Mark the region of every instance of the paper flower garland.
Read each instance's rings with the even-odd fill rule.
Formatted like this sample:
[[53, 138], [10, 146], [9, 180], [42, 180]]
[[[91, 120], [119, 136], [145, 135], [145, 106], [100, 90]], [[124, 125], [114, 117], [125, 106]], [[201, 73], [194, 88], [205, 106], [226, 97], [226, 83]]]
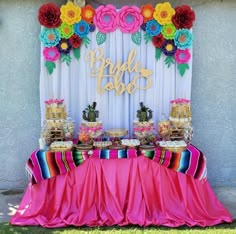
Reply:
[[131, 39], [135, 44], [140, 45], [142, 38], [140, 30], [144, 30], [144, 39], [146, 43], [152, 42], [155, 52], [155, 57], [158, 61], [163, 53], [166, 57], [165, 62], [168, 67], [175, 62], [182, 77], [189, 67], [188, 63], [191, 57], [190, 49], [193, 41], [193, 35], [190, 30], [195, 20], [195, 13], [189, 6], [185, 5], [173, 8], [169, 2], [159, 3], [154, 7], [150, 4], [146, 4], [139, 8], [135, 6], [124, 6], [118, 11], [112, 4], [102, 5], [95, 9], [89, 4], [86, 5], [84, 0], [73, 1], [69, 1], [64, 5], [59, 8], [55, 4], [51, 3], [44, 4], [39, 8], [38, 15], [39, 23], [43, 26], [39, 37], [44, 47], [43, 51], [43, 55], [45, 59], [45, 65], [51, 75], [56, 66], [55, 62], [59, 59], [69, 65], [72, 59], [70, 53], [72, 51], [75, 58], [80, 59], [80, 48], [83, 44], [87, 48], [90, 42], [88, 35], [98, 29], [96, 36], [97, 44], [100, 45], [106, 41], [106, 34], [119, 30], [122, 32], [131, 34]]

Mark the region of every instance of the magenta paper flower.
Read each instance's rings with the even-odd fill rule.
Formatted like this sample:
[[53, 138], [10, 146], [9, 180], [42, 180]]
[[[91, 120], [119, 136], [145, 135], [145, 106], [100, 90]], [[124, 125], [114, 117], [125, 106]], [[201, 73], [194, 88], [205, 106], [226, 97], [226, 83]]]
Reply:
[[43, 55], [46, 61], [50, 61], [53, 62], [57, 60], [59, 58], [60, 54], [57, 48], [58, 47], [52, 47], [48, 48], [46, 46], [43, 50]]
[[119, 16], [119, 18], [118, 18], [120, 30], [125, 33], [134, 33], [138, 31], [143, 22], [143, 17], [139, 8], [135, 6], [126, 6], [122, 7], [118, 14]]
[[109, 4], [105, 6], [100, 6], [96, 9], [94, 19], [93, 17], [93, 21], [96, 26], [100, 32], [105, 33], [112, 32], [116, 30], [118, 26], [117, 21], [117, 12], [115, 7]]
[[175, 59], [178, 64], [187, 63], [189, 62], [187, 61], [189, 61], [191, 57], [191, 53], [190, 53], [189, 49], [185, 49], [183, 50], [177, 49], [177, 50], [174, 56], [175, 56]]

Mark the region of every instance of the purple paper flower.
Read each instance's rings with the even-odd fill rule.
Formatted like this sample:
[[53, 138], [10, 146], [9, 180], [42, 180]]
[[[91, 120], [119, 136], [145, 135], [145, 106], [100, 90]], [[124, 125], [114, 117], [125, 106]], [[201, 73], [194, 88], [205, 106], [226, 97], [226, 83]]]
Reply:
[[173, 56], [175, 53], [177, 49], [177, 47], [175, 45], [173, 40], [165, 40], [161, 47], [162, 52], [167, 56]]
[[70, 52], [72, 48], [72, 47], [68, 39], [61, 39], [61, 40], [57, 46], [59, 52], [63, 54], [67, 54], [70, 53]]

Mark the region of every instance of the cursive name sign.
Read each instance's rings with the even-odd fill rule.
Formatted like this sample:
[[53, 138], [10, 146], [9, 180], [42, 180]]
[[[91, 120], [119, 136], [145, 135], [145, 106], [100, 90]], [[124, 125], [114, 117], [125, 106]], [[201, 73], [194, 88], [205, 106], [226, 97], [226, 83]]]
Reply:
[[[104, 48], [99, 48], [89, 51], [85, 56], [85, 61], [89, 61], [91, 72], [91, 77], [95, 77], [97, 80], [97, 90], [99, 94], [103, 94], [106, 91], [115, 90], [117, 97], [127, 91], [130, 95], [139, 89], [146, 90], [152, 87], [152, 79], [149, 77], [152, 75], [152, 71], [143, 67], [140, 61], [135, 62], [136, 54], [136, 50], [131, 50], [128, 55], [127, 59], [128, 60], [122, 63], [119, 59], [116, 63], [112, 62], [110, 58], [104, 58]], [[131, 77], [131, 80], [127, 85], [124, 81], [124, 77], [125, 73], [126, 72], [132, 73], [133, 77]], [[105, 78], [105, 85], [102, 85], [102, 82]], [[144, 82], [140, 82], [139, 81], [140, 79], [144, 79]], [[140, 86], [141, 83], [144, 84]]]

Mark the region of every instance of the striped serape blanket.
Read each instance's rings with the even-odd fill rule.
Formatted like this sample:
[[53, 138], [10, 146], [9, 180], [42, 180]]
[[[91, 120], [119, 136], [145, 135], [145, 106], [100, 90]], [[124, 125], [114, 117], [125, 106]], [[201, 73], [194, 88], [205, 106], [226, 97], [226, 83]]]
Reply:
[[139, 156], [144, 156], [168, 168], [194, 177], [195, 178], [200, 180], [206, 178], [207, 173], [206, 164], [206, 159], [203, 153], [194, 146], [190, 144], [187, 149], [181, 153], [173, 153], [169, 151], [162, 151], [157, 148], [154, 150], [145, 150], [140, 152], [135, 149], [115, 150], [101, 149], [97, 149], [89, 151], [75, 151], [57, 152], [38, 150], [34, 151], [31, 155], [27, 162], [26, 167], [26, 173], [32, 184], [39, 183], [41, 180], [48, 179], [61, 174], [64, 174], [78, 166], [90, 157], [94, 158], [103, 159], [116, 159], [135, 158]]
[[86, 159], [90, 157], [104, 159], [113, 159], [130, 158], [134, 158], [138, 156], [136, 149], [115, 150], [101, 149], [102, 150], [96, 149], [97, 150], [85, 151], [76, 151], [56, 152], [40, 150], [37, 150], [33, 152], [27, 162], [26, 167], [26, 172], [27, 176], [32, 183], [33, 184], [40, 182], [42, 180], [51, 178], [57, 175], [63, 174], [73, 169], [83, 163]]
[[158, 148], [155, 148], [155, 150], [145, 150], [141, 152], [141, 155], [145, 156], [168, 168], [191, 176], [197, 179], [201, 180], [206, 178], [207, 177], [207, 173], [206, 160], [205, 155], [198, 149], [194, 146], [192, 145], [188, 145], [187, 149], [184, 151], [180, 153], [176, 153], [168, 151], [162, 151]]

